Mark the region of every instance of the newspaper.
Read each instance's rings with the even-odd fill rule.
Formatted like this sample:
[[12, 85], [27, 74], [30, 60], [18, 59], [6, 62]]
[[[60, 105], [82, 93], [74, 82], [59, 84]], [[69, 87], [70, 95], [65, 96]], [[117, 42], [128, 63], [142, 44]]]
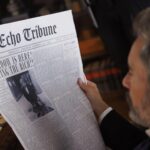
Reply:
[[95, 118], [88, 100], [77, 84], [77, 80], [80, 76], [84, 82], [85, 81], [79, 48], [71, 11], [66, 11], [64, 12], [25, 20], [7, 24], [0, 26], [0, 112], [5, 118], [12, 128], [23, 146], [27, 150], [104, 150], [105, 148], [96, 119]]

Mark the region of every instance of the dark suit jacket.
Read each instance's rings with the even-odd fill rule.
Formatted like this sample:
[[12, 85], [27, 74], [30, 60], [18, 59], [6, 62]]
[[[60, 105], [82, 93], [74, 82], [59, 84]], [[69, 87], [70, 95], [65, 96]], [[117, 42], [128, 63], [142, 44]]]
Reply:
[[145, 133], [134, 126], [121, 117], [120, 115], [113, 110], [103, 119], [100, 125], [101, 132], [105, 142], [105, 144], [114, 150], [150, 150], [150, 139]]

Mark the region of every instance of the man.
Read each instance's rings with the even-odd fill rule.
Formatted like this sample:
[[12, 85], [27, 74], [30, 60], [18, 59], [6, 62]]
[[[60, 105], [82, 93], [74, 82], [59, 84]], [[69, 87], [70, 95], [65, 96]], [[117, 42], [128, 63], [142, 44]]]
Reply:
[[42, 101], [38, 95], [36, 91], [35, 87], [32, 82], [30, 75], [28, 71], [25, 72], [21, 74], [19, 74], [19, 83], [21, 91], [23, 94], [23, 95], [30, 104], [32, 104], [32, 111], [37, 114], [37, 117], [39, 117], [43, 116], [49, 112], [53, 110], [54, 109], [48, 106], [45, 106], [47, 105], [43, 102]]
[[[123, 80], [123, 85], [128, 89], [130, 98], [129, 102], [130, 112], [131, 119], [137, 123], [145, 127], [150, 129], [150, 8], [148, 8], [143, 11], [137, 16], [133, 25], [135, 32], [137, 37], [132, 46], [128, 58], [128, 62], [129, 70], [127, 74]], [[93, 109], [95, 113], [100, 120], [100, 127], [102, 135], [106, 144], [107, 145], [114, 150], [150, 150], [150, 140], [149, 136], [125, 120], [120, 116], [105, 103], [100, 95], [96, 85], [88, 80], [87, 84], [79, 80], [79, 85], [85, 93], [90, 101]]]

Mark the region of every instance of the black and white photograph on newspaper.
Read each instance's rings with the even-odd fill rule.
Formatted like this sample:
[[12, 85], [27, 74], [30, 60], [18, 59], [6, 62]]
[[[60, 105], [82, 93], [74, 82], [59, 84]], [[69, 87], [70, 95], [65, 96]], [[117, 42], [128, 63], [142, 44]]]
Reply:
[[33, 75], [31, 78], [30, 71], [25, 71], [25, 72], [12, 76], [6, 79], [11, 92], [14, 98], [17, 102], [20, 108], [24, 110], [25, 114], [28, 116], [31, 121], [33, 121], [38, 118], [43, 116], [54, 110], [51, 105], [52, 105], [49, 101], [47, 96], [46, 93], [43, 92], [41, 88], [37, 82], [33, 77]]

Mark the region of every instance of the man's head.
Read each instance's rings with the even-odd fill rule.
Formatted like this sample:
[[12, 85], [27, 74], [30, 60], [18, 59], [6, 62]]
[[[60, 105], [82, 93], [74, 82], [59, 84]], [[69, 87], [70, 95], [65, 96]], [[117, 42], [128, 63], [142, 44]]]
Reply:
[[129, 101], [130, 111], [130, 115], [133, 120], [138, 123], [146, 127], [150, 127], [150, 8], [147, 8], [147, 9], [141, 12], [136, 18], [133, 26], [137, 37], [131, 48], [128, 59], [129, 71], [123, 80], [123, 84], [129, 91], [130, 100]]

